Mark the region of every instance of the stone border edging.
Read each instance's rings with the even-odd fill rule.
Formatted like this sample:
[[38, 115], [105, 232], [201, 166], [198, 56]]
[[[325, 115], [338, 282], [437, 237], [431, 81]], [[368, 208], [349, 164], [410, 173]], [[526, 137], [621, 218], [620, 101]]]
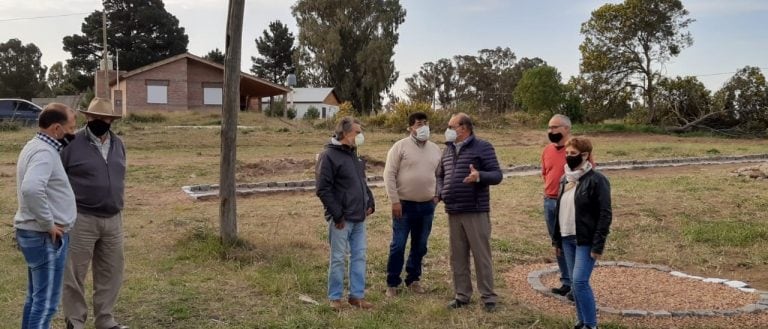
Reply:
[[[755, 304], [749, 304], [737, 309], [715, 310], [685, 310], [679, 311], [657, 310], [639, 310], [627, 309], [621, 310], [605, 306], [597, 306], [599, 312], [607, 314], [618, 315], [628, 317], [673, 317], [696, 316], [704, 317], [715, 316], [731, 316], [742, 314], [756, 313], [768, 310], [768, 292], [749, 288], [745, 282], [711, 278], [706, 278], [688, 275], [682, 272], [674, 271], [668, 267], [663, 265], [641, 264], [632, 262], [616, 261], [598, 261], [596, 266], [614, 266], [645, 269], [654, 269], [659, 271], [666, 272], [678, 277], [698, 280], [710, 283], [723, 284], [747, 293], [755, 293], [761, 295]], [[527, 281], [533, 289], [547, 296], [556, 298], [567, 303], [572, 303], [566, 297], [552, 293], [549, 288], [545, 287], [541, 281], [543, 275], [560, 272], [558, 266], [554, 266], [547, 269], [533, 271], [528, 274]]]
[[[614, 170], [640, 169], [647, 168], [693, 165], [721, 164], [738, 163], [768, 162], [768, 154], [751, 154], [753, 155], [699, 157], [668, 159], [640, 160], [621, 160], [598, 163], [599, 169], [603, 171]], [[310, 192], [314, 190], [314, 180], [304, 180], [302, 181], [274, 182], [244, 183], [236, 185], [236, 196], [265, 195], [290, 192]], [[209, 200], [218, 198], [218, 184], [203, 184], [201, 185], [183, 186], [181, 190], [194, 200]], [[540, 165], [522, 165], [502, 169], [503, 177], [540, 175]], [[369, 187], [380, 187], [384, 186], [383, 176], [367, 176]]]

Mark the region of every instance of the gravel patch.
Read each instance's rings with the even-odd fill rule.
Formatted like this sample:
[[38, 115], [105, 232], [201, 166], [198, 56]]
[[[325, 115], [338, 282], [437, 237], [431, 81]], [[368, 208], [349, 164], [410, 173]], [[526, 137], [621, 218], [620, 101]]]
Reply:
[[[632, 327], [659, 328], [768, 328], [768, 312], [734, 314], [730, 310], [737, 309], [760, 302], [760, 294], [748, 293], [717, 283], [709, 283], [689, 278], [675, 277], [666, 272], [661, 272], [654, 269], [636, 269], [614, 266], [600, 266], [593, 271], [592, 284], [599, 306], [617, 310], [645, 310], [671, 316], [652, 317], [648, 316], [628, 317], [599, 312], [600, 322], [607, 321]], [[512, 297], [531, 308], [545, 313], [560, 315], [569, 318], [575, 319], [574, 304], [536, 292], [527, 281], [530, 272], [550, 269], [554, 264], [530, 264], [513, 267], [504, 276]], [[558, 274], [543, 275], [541, 283], [548, 288], [559, 286]], [[695, 316], [697, 311], [707, 313], [707, 317]]]

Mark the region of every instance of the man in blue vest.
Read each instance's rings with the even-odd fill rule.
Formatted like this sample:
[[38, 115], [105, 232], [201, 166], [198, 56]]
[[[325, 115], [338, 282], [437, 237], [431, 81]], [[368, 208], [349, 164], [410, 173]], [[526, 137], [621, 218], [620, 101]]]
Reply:
[[490, 185], [498, 185], [503, 178], [493, 146], [488, 142], [475, 137], [472, 119], [467, 114], [459, 113], [451, 117], [445, 134], [446, 146], [437, 173], [437, 185], [438, 197], [444, 202], [449, 223], [450, 258], [455, 294], [454, 298], [447, 306], [452, 309], [461, 308], [469, 304], [472, 293], [472, 287], [470, 267], [470, 252], [474, 260], [478, 287], [485, 311], [492, 312], [496, 309], [497, 296], [494, 290], [493, 270], [490, 243], [491, 230], [490, 215]]

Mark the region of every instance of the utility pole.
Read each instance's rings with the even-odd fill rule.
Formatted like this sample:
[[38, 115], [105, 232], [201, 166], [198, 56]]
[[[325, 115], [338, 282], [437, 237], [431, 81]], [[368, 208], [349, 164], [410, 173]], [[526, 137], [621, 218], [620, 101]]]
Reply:
[[[105, 98], [110, 98], [110, 102], [112, 102], [111, 92], [109, 86], [109, 69], [108, 65], [109, 63], [108, 59], [107, 42], [107, 24], [106, 7], [105, 5], [102, 13], [103, 25], [103, 38], [102, 61], [103, 62], [102, 69], [104, 70], [105, 80], [104, 78]], [[93, 88], [96, 89], [96, 86]], [[98, 97], [98, 95], [95, 96]]]
[[224, 69], [224, 102], [222, 110], [221, 137], [221, 154], [219, 194], [220, 202], [220, 235], [223, 243], [229, 245], [237, 241], [237, 219], [235, 175], [236, 167], [236, 147], [237, 119], [239, 108], [239, 101], [242, 31], [245, 0], [230, 0], [227, 21]]

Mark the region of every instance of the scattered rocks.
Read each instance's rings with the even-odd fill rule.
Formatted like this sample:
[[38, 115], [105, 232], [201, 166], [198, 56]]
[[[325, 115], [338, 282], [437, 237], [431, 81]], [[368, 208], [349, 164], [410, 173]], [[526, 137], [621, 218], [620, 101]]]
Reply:
[[742, 176], [747, 177], [758, 180], [763, 180], [768, 179], [768, 164], [761, 164], [759, 165], [755, 165], [747, 167], [740, 168], [733, 171], [732, 174], [735, 176]]
[[[707, 278], [691, 275], [663, 266], [622, 261], [599, 261], [596, 266], [600, 268], [614, 268], [606, 273], [596, 268], [592, 280], [597, 282], [597, 292], [607, 289], [612, 292], [607, 295], [603, 293], [597, 298], [605, 304], [607, 299], [607, 306], [597, 306], [600, 313], [619, 315], [626, 318], [641, 317], [661, 318], [678, 317], [699, 317], [734, 316], [761, 312], [768, 309], [768, 292], [762, 292], [752, 288], [746, 283], [741, 281], [716, 278]], [[559, 271], [555, 265], [547, 268], [535, 270], [528, 273], [527, 278], [528, 285], [536, 291], [544, 295], [556, 298], [564, 302], [569, 302], [562, 296], [554, 295], [541, 278]], [[611, 283], [613, 278], [626, 278], [641, 275], [640, 287], [648, 280], [650, 285], [627, 291], [628, 295], [619, 292], [622, 286], [626, 287], [626, 281], [618, 286]], [[685, 279], [693, 286], [680, 289], [680, 279]], [[706, 300], [704, 296], [716, 296], [715, 300]], [[637, 309], [638, 306], [648, 306], [650, 310]], [[695, 290], [696, 296], [685, 294]]]

